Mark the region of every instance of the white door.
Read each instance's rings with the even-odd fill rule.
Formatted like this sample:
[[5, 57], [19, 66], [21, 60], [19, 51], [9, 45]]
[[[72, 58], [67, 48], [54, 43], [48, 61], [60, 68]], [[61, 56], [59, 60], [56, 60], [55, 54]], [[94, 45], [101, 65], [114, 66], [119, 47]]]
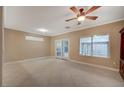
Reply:
[[67, 39], [63, 40], [62, 41], [62, 52], [63, 56], [62, 54], [63, 58], [68, 58], [69, 56], [69, 40]]
[[62, 40], [57, 40], [56, 39], [55, 44], [56, 50], [55, 48], [56, 55], [57, 57], [61, 57], [62, 55]]
[[69, 40], [68, 39], [64, 39], [62, 40], [56, 40], [55, 42], [56, 50], [55, 48], [56, 57], [64, 58], [68, 58], [69, 56]]

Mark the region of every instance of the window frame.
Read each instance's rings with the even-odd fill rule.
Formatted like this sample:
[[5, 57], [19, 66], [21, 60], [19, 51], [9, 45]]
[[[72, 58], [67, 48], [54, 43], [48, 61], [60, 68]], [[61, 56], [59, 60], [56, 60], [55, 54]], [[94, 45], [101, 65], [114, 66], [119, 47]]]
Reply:
[[[92, 54], [90, 55], [84, 55], [80, 53], [81, 45], [80, 41], [81, 43], [81, 38], [87, 38], [92, 36], [86, 36], [84, 37], [80, 37], [79, 44], [79, 55], [86, 56], [92, 56]], [[91, 43], [92, 45], [92, 37], [91, 39]], [[91, 50], [92, 50], [92, 46], [91, 45]]]
[[[85, 36], [81, 36], [79, 39], [79, 55], [81, 56], [88, 57], [92, 57], [105, 58], [110, 58], [110, 35], [108, 34], [100, 34], [102, 35], [97, 35]], [[97, 56], [93, 55], [93, 36], [103, 36], [104, 35], [108, 35], [109, 36], [108, 47], [107, 46], [108, 51], [106, 52], [108, 52], [108, 56]], [[86, 37], [91, 37], [91, 55], [84, 55], [80, 53], [81, 43], [81, 38], [88, 38]]]

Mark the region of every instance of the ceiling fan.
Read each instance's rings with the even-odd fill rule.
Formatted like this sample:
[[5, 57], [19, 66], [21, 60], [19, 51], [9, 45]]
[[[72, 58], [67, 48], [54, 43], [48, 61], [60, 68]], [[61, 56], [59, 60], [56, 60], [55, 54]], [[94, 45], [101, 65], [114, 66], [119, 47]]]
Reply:
[[99, 17], [97, 16], [86, 16], [97, 9], [101, 7], [102, 6], [94, 6], [90, 8], [90, 9], [85, 12], [84, 13], [84, 8], [82, 8], [78, 9], [77, 7], [73, 6], [69, 8], [71, 9], [70, 10], [76, 14], [76, 17], [69, 19], [65, 20], [66, 22], [77, 19], [78, 21], [78, 25], [82, 23], [80, 22], [85, 20], [86, 19], [95, 20]]

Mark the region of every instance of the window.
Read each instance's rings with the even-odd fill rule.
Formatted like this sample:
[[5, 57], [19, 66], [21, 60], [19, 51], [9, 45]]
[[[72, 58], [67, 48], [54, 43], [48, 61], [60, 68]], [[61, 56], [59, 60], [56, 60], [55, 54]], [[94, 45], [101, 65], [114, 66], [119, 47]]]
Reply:
[[91, 42], [92, 44], [91, 40], [92, 42], [91, 37], [86, 37], [88, 38], [81, 38], [80, 41], [80, 54], [85, 55], [91, 56]]
[[81, 38], [80, 39], [80, 55], [92, 56], [103, 57], [108, 57], [109, 55], [109, 35], [102, 35], [96, 36], [97, 35], [89, 37]]
[[93, 56], [95, 56], [108, 57], [109, 55], [109, 51], [108, 53], [109, 49], [109, 36], [107, 35], [103, 35], [105, 36], [93, 36]]
[[27, 36], [25, 36], [25, 40], [38, 41], [44, 41], [44, 39], [40, 37]]

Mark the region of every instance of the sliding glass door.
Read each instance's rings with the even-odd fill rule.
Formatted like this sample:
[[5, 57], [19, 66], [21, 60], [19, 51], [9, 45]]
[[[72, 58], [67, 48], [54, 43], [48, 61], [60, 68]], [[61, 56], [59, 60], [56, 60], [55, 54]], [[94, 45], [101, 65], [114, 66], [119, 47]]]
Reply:
[[62, 45], [63, 55], [63, 57], [67, 58], [69, 55], [69, 41], [67, 40], [63, 40], [62, 43], [63, 47]]
[[63, 39], [61, 40], [57, 40], [56, 39], [55, 44], [56, 50], [55, 48], [56, 57], [64, 58], [68, 58], [69, 56], [69, 40], [67, 39]]
[[62, 40], [56, 40], [55, 44], [56, 46], [56, 55], [57, 57], [61, 57], [62, 55], [62, 42], [61, 44]]

